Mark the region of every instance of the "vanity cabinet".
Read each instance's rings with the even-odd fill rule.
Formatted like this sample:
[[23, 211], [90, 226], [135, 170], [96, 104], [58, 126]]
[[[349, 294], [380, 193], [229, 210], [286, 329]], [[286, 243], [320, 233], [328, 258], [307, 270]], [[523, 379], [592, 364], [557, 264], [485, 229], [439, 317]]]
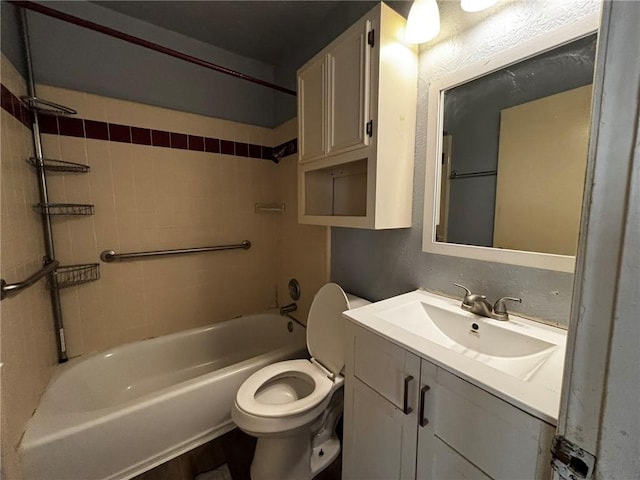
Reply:
[[463, 478], [479, 480], [550, 479], [550, 447], [555, 428], [495, 396], [372, 332], [349, 322], [347, 330], [349, 349], [346, 356], [345, 415], [343, 469], [343, 480], [402, 479], [438, 480]]
[[404, 43], [404, 18], [382, 3], [374, 8], [298, 70], [298, 163], [299, 223], [377, 229], [411, 227], [411, 212], [417, 83], [417, 47]]

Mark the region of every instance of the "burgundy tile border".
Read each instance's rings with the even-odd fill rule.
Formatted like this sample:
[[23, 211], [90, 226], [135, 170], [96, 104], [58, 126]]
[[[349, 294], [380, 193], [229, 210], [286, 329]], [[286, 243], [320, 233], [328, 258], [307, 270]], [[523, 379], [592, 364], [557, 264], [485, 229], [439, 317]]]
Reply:
[[60, 135], [76, 137], [85, 138], [85, 132], [84, 123], [82, 119], [75, 118], [71, 117], [58, 117], [58, 127]]
[[205, 151], [209, 153], [219, 153], [220, 151], [220, 140], [216, 138], [212, 138], [206, 137], [204, 138], [205, 146]]
[[188, 146], [189, 150], [198, 151], [205, 151], [205, 141], [204, 137], [191, 135], [188, 135]]
[[30, 111], [25, 107], [21, 100], [14, 95], [7, 87], [0, 83], [0, 104], [2, 108], [30, 129], [32, 128], [32, 120]]
[[14, 95], [3, 85], [1, 85], [0, 90], [0, 104], [2, 109], [3, 109], [12, 115], [14, 115], [14, 111], [13, 107], [14, 101]]
[[258, 159], [262, 158], [262, 146], [253, 144], [249, 144], [248, 147], [248, 156], [252, 158], [258, 158]]
[[[126, 125], [115, 124], [72, 117], [60, 117], [40, 114], [39, 119], [40, 131], [44, 134], [53, 134], [83, 138], [93, 139], [177, 149], [214, 153], [268, 160], [274, 161], [273, 152], [280, 152], [279, 158], [297, 153], [297, 138], [274, 147], [180, 133], [149, 129]], [[29, 128], [32, 128], [31, 121], [31, 113], [17, 97], [1, 83], [0, 90], [1, 107]]]
[[170, 135], [170, 148], [183, 149], [188, 149], [188, 138], [186, 134], [171, 132]]
[[142, 145], [152, 146], [152, 134], [150, 129], [141, 128], [131, 126], [131, 137], [132, 143]]
[[273, 153], [273, 147], [262, 146], [261, 149], [261, 158], [267, 160], [274, 160]]
[[122, 143], [131, 143], [131, 128], [127, 125], [114, 124], [108, 123], [109, 135], [109, 140]]
[[[39, 115], [39, 122], [40, 132], [43, 134], [52, 134], [59, 135], [58, 121], [58, 117], [51, 115]], [[108, 139], [108, 133], [107, 136]]]
[[155, 130], [151, 130], [152, 145], [154, 146], [170, 148], [170, 133], [165, 131]]
[[85, 120], [84, 122], [86, 138], [89, 138], [103, 140], [109, 140], [109, 130], [107, 122], [102, 122], [90, 120]]
[[249, 145], [245, 143], [241, 143], [237, 142], [235, 144], [235, 152], [236, 156], [248, 157], [249, 155]]
[[222, 154], [229, 155], [235, 155], [235, 142], [226, 140], [220, 140], [220, 151]]

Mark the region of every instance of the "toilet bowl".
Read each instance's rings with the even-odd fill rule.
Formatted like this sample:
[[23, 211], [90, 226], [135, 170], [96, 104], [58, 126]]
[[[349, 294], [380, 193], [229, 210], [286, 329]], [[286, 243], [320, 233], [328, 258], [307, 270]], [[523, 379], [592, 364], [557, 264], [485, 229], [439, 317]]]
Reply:
[[368, 301], [346, 294], [337, 284], [329, 283], [322, 287], [313, 300], [307, 322], [307, 346], [311, 356], [311, 360], [293, 360], [280, 362], [263, 368], [249, 377], [238, 390], [232, 410], [232, 417], [237, 426], [246, 433], [258, 438], [255, 454], [251, 466], [251, 480], [310, 480], [330, 464], [340, 453], [340, 443], [335, 432], [336, 424], [342, 415], [344, 378], [341, 374], [344, 366], [344, 321], [341, 312], [364, 304]]

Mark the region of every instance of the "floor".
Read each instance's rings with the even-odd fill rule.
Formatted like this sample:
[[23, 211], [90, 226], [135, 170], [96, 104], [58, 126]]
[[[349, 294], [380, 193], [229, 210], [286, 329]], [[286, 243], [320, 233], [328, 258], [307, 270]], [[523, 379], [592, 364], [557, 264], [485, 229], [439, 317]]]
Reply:
[[[250, 480], [250, 466], [255, 448], [256, 439], [247, 435], [238, 429], [234, 429], [230, 432], [170, 461], [140, 475], [132, 480], [193, 480], [199, 474], [216, 468], [225, 463], [227, 464], [233, 480]], [[338, 457], [327, 469], [313, 480], [341, 480], [341, 457]]]

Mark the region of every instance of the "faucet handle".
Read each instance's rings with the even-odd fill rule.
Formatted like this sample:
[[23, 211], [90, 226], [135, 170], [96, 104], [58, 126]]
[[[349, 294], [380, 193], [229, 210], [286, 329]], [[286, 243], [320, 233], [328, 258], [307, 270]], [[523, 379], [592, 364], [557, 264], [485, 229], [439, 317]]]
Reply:
[[465, 295], [462, 301], [462, 308], [467, 310], [473, 307], [474, 302], [484, 300], [486, 300], [486, 297], [482, 295], [473, 294], [470, 289], [460, 284], [454, 283], [454, 285], [465, 290]]
[[505, 301], [512, 301], [522, 303], [522, 299], [513, 297], [506, 296], [501, 298], [496, 301], [493, 307], [493, 314], [494, 318], [501, 320], [508, 320], [508, 312], [506, 306]]
[[467, 289], [467, 287], [457, 283], [453, 283], [453, 285], [454, 285], [465, 290], [466, 291], [466, 295], [471, 295], [472, 293], [468, 287]]

